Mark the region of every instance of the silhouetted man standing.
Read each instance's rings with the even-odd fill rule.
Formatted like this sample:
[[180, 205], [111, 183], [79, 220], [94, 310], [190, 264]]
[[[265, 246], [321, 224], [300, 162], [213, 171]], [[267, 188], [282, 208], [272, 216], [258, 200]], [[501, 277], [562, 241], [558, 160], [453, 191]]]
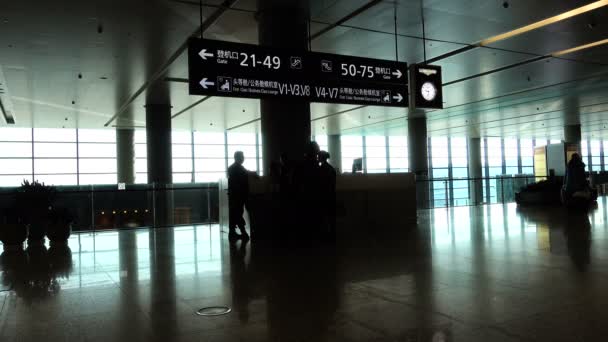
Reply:
[[[228, 169], [228, 185], [229, 207], [229, 239], [234, 240], [239, 238], [248, 239], [249, 237], [245, 229], [245, 221], [243, 217], [244, 211], [244, 207], [247, 201], [249, 194], [248, 172], [243, 165], [244, 160], [245, 160], [243, 152], [237, 150], [234, 154], [234, 162]], [[236, 234], [236, 227], [240, 229], [241, 235]]]
[[319, 170], [320, 196], [322, 204], [321, 208], [323, 223], [327, 225], [328, 232], [331, 239], [335, 238], [336, 220], [336, 172], [332, 165], [328, 164], [328, 159], [330, 159], [330, 154], [325, 151], [320, 151], [319, 156], [320, 167]]

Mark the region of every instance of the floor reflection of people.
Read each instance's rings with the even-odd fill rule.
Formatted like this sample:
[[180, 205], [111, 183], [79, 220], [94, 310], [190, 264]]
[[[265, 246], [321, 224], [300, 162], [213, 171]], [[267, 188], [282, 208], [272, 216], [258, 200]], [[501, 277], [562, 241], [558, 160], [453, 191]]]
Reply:
[[268, 317], [269, 341], [289, 341], [293, 340], [322, 341], [327, 340], [326, 333], [329, 326], [335, 319], [334, 315], [339, 306], [340, 298], [340, 288], [336, 265], [336, 254], [330, 250], [311, 250], [303, 248], [297, 251], [285, 251], [279, 256], [270, 254], [265, 267], [266, 290], [267, 316]]
[[233, 307], [237, 314], [241, 322], [246, 323], [249, 321], [249, 311], [248, 306], [251, 299], [251, 280], [247, 269], [245, 260], [247, 252], [248, 240], [243, 240], [241, 241], [235, 241], [230, 243], [230, 274], [232, 290], [232, 297]]
[[567, 239], [568, 253], [574, 264], [577, 269], [582, 272], [586, 271], [591, 261], [590, 251], [591, 245], [591, 225], [586, 211], [570, 211], [567, 216], [566, 224], [564, 228], [564, 233]]

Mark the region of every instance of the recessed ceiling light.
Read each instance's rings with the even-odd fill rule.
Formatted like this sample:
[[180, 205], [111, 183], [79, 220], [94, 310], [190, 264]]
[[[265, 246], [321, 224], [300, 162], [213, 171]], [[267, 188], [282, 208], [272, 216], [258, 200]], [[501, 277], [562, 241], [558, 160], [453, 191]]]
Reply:
[[538, 29], [570, 18], [608, 5], [608, 0], [602, 0], [600, 1], [596, 1], [592, 3], [563, 13], [537, 22], [533, 23], [511, 31], [504, 33], [483, 40], [474, 45], [484, 46], [522, 34], [530, 31]]

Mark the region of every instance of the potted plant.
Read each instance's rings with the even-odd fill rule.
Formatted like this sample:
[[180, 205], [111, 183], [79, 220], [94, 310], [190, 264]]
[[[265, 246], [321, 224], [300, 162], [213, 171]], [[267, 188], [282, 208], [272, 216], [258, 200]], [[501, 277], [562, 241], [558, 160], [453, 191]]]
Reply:
[[69, 278], [69, 276], [72, 272], [73, 266], [72, 255], [70, 247], [66, 244], [54, 244], [49, 248], [48, 252], [48, 256], [50, 263], [50, 268], [54, 287], [58, 286], [57, 278]]
[[71, 225], [73, 221], [73, 218], [69, 211], [65, 208], [52, 208], [50, 212], [49, 219], [49, 223], [47, 231], [47, 236], [50, 241], [50, 245], [52, 246], [56, 244], [63, 244], [67, 245], [67, 241], [71, 234]]
[[44, 237], [49, 224], [49, 213], [56, 191], [55, 187], [46, 185], [37, 181], [31, 182], [25, 180], [17, 190], [16, 197], [17, 208], [22, 220], [29, 226], [28, 239], [28, 244], [40, 244], [44, 242]]
[[20, 216], [15, 208], [10, 208], [4, 210], [0, 216], [0, 240], [3, 244], [4, 251], [23, 250], [23, 244], [27, 237], [28, 233], [27, 226], [22, 221]]
[[[16, 292], [21, 297], [27, 292], [28, 282], [28, 258], [26, 253], [23, 248], [12, 250], [7, 250], [5, 244], [5, 250], [0, 256], [0, 267], [2, 271], [0, 279], [3, 286], [7, 287]], [[22, 242], [26, 240], [24, 235]]]

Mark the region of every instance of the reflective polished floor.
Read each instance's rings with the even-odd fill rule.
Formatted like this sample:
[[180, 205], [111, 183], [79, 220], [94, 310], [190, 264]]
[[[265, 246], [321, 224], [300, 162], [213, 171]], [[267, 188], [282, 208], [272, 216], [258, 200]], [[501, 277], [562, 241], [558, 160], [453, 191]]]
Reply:
[[[597, 207], [586, 213], [569, 212], [560, 208], [537, 208], [519, 209], [513, 204], [420, 211], [417, 227], [369, 227], [365, 231], [339, 240], [336, 245], [286, 242], [281, 244], [255, 243], [230, 245], [218, 226], [202, 226], [157, 230], [137, 230], [72, 235], [68, 249], [29, 249], [27, 253], [2, 255], [2, 286], [0, 294], [0, 341], [433, 341], [608, 341], [608, 231], [606, 198], [601, 198]], [[229, 306], [233, 311], [225, 315], [206, 317], [195, 314], [198, 309], [212, 306]]]

